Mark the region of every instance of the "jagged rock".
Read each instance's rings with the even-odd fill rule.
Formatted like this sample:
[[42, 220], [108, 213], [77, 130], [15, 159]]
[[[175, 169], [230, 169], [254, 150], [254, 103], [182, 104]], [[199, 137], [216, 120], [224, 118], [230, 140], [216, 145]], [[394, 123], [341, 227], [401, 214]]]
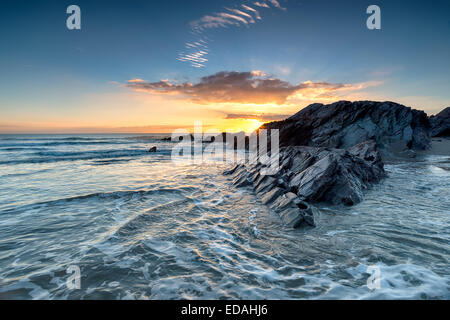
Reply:
[[294, 146], [283, 148], [280, 152], [280, 168], [275, 176], [262, 175], [261, 171], [266, 166], [259, 163], [255, 165], [239, 165], [224, 173], [234, 175], [233, 183], [237, 186], [253, 185], [254, 190], [261, 198], [262, 203], [267, 205], [278, 213], [284, 224], [295, 227], [305, 225], [314, 225], [313, 207], [308, 203], [323, 202], [334, 204], [354, 205], [363, 199], [363, 191], [382, 179], [385, 175], [381, 158], [374, 141], [366, 141], [346, 150], [303, 146]]
[[380, 154], [377, 149], [375, 141], [371, 140], [367, 141], [365, 141], [356, 145], [355, 145], [348, 149], [349, 153], [354, 155], [377, 166], [382, 168], [383, 167], [382, 158]]
[[430, 147], [430, 123], [425, 113], [396, 103], [388, 102], [356, 101], [358, 102], [340, 101], [329, 105], [317, 104], [310, 105], [286, 120], [264, 124], [261, 129], [279, 129], [280, 146], [308, 146], [338, 148], [345, 149], [367, 140], [374, 140], [381, 150], [387, 149], [391, 143], [400, 142], [409, 149], [422, 150]]
[[[284, 149], [286, 153], [295, 158], [307, 159], [310, 166], [305, 169], [300, 166], [300, 171], [292, 167], [289, 169], [294, 173], [289, 180], [289, 184], [290, 190], [295, 192], [301, 199], [310, 202], [325, 202], [335, 204], [342, 204], [351, 205], [362, 201], [363, 191], [378, 181], [385, 176], [381, 157], [373, 141], [366, 141], [347, 150], [309, 147], [289, 147]], [[315, 159], [312, 163], [310, 159]]]
[[297, 228], [308, 225], [311, 226], [315, 226], [313, 210], [317, 210], [307, 203], [305, 202], [300, 202], [295, 205], [292, 201], [289, 206], [286, 207], [282, 210], [278, 210], [279, 215], [284, 224], [288, 227]]
[[304, 215], [299, 212], [298, 208], [292, 207], [294, 208], [289, 208], [284, 210], [279, 213], [280, 217], [283, 222], [287, 227], [296, 228], [300, 227], [305, 221]]
[[429, 118], [431, 125], [431, 136], [434, 137], [446, 137], [450, 136], [450, 107], [447, 107], [447, 108], [443, 110], [439, 113], [436, 115]]
[[149, 151], [149, 152], [153, 153], [157, 151], [157, 147], [155, 146], [154, 146], [150, 148]]
[[233, 180], [233, 184], [238, 187], [243, 187], [247, 186], [252, 185], [252, 181], [249, 178], [249, 173], [247, 172], [243, 172], [237, 171], [237, 173], [235, 179]]
[[262, 178], [260, 182], [255, 186], [255, 191], [258, 193], [262, 192], [265, 190], [269, 189], [270, 190], [274, 185], [274, 181], [275, 183], [276, 179], [270, 176], [266, 175], [265, 176], [261, 176]]
[[[310, 203], [322, 202], [334, 204], [354, 205], [362, 200], [364, 191], [372, 185], [379, 182], [385, 175], [380, 150], [386, 154], [398, 152], [413, 158], [416, 154], [415, 150], [427, 149], [430, 145], [430, 122], [425, 113], [391, 102], [377, 102], [363, 101], [355, 102], [341, 101], [329, 105], [315, 104], [309, 106], [286, 120], [262, 125], [263, 129], [279, 129], [280, 144], [279, 163], [279, 170], [271, 176], [264, 175], [269, 164], [240, 165], [224, 173], [234, 175], [235, 186], [252, 185], [262, 202], [278, 213], [284, 224], [293, 227], [315, 224], [313, 211], [317, 210]], [[431, 118], [432, 123], [440, 126], [446, 125], [450, 110]]]
[[301, 201], [293, 192], [289, 192], [280, 196], [272, 203], [271, 208], [278, 213], [281, 219], [285, 225], [289, 227], [296, 228], [307, 225], [311, 226], [315, 226], [314, 217], [314, 211], [318, 210], [305, 202]]
[[234, 173], [238, 168], [242, 166], [243, 165], [237, 164], [232, 168], [223, 172], [224, 175], [230, 175]]
[[263, 204], [267, 204], [274, 201], [274, 200], [282, 194], [284, 193], [282, 188], [275, 187], [274, 188], [263, 196], [261, 201]]

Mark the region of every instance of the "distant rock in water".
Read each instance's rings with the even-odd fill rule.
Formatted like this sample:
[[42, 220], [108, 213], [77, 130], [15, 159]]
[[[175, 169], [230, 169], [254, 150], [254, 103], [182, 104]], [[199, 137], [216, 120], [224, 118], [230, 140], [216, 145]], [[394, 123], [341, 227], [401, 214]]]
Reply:
[[276, 174], [271, 176], [261, 174], [261, 170], [265, 169], [266, 165], [260, 163], [253, 165], [240, 164], [223, 173], [234, 176], [233, 184], [238, 187], [251, 186], [264, 204], [268, 205], [277, 212], [285, 225], [295, 228], [307, 225], [314, 226], [314, 212], [318, 210], [307, 203], [323, 202], [335, 204], [353, 205], [363, 200], [363, 191], [381, 180], [385, 175], [380, 153], [378, 152], [374, 141], [366, 141], [347, 149], [334, 149], [321, 147], [291, 146], [284, 148], [280, 151], [280, 168]]
[[429, 118], [431, 125], [431, 136], [434, 137], [446, 137], [450, 136], [450, 107], [447, 107], [447, 108], [443, 110], [439, 113], [436, 115]]
[[309, 146], [345, 149], [367, 140], [374, 140], [381, 150], [387, 148], [392, 144], [401, 144], [401, 148], [420, 150], [427, 149], [430, 145], [430, 124], [426, 114], [422, 111], [415, 110], [393, 102], [356, 101], [358, 102], [340, 101], [329, 105], [317, 104], [312, 104], [285, 120], [264, 124], [260, 129], [280, 129], [280, 146]]
[[154, 146], [150, 148], [149, 151], [149, 152], [153, 153], [157, 151], [157, 147], [155, 146]]

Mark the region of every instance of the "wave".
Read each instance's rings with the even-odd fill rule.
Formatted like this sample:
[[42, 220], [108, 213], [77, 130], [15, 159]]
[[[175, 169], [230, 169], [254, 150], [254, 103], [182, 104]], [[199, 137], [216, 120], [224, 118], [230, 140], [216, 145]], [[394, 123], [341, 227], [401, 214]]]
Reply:
[[137, 234], [141, 234], [142, 232], [146, 232], [147, 228], [151, 227], [152, 223], [156, 220], [163, 218], [167, 218], [167, 215], [179, 211], [183, 210], [190, 204], [194, 204], [193, 200], [187, 197], [183, 197], [182, 199], [178, 200], [174, 200], [167, 203], [158, 205], [138, 214], [127, 221], [118, 228], [116, 230], [111, 236], [116, 236], [123, 237], [129, 241], [133, 238], [133, 235]]
[[0, 147], [0, 151], [12, 152], [17, 151], [40, 151], [45, 150], [45, 148], [27, 147], [8, 147], [6, 148]]
[[97, 140], [108, 140], [112, 138], [106, 137], [81, 137], [77, 136], [67, 137], [59, 137], [51, 136], [47, 137], [29, 136], [4, 137], [3, 138], [0, 134], [0, 140], [10, 141], [14, 141], [25, 140], [23, 141], [32, 140], [41, 141], [46, 140], [44, 141], [53, 140], [78, 140], [82, 141]]
[[40, 169], [42, 170], [30, 171], [32, 172], [17, 173], [13, 173], [2, 175], [0, 175], [0, 178], [4, 178], [19, 177], [29, 176], [42, 173], [51, 171], [53, 169]]
[[149, 135], [147, 136], [139, 136], [127, 137], [126, 139], [130, 140], [147, 141], [167, 141], [170, 137], [170, 135]]
[[145, 156], [150, 154], [146, 149], [117, 149], [115, 150], [106, 150], [84, 151], [70, 151], [66, 152], [50, 151], [41, 151], [33, 153], [34, 157], [23, 159], [19, 159], [0, 161], [0, 165], [12, 165], [16, 164], [39, 163], [43, 163], [65, 161], [91, 160], [100, 159], [129, 158]]
[[0, 148], [7, 148], [18, 147], [26, 149], [25, 147], [38, 147], [59, 146], [63, 146], [68, 145], [66, 146], [77, 145], [93, 145], [116, 144], [126, 144], [130, 142], [115, 140], [103, 140], [99, 141], [95, 140], [83, 141], [74, 141], [70, 140], [68, 141], [53, 141], [49, 142], [27, 143], [16, 143], [0, 144]]
[[86, 200], [103, 201], [122, 200], [126, 201], [131, 200], [136, 200], [136, 198], [166, 194], [178, 195], [180, 196], [187, 192], [192, 192], [196, 189], [192, 187], [181, 187], [179, 188], [160, 188], [144, 190], [119, 191], [100, 193], [94, 193], [46, 201], [32, 203], [17, 207], [0, 211], [3, 214], [22, 212], [42, 207], [42, 206], [49, 207], [62, 205], [64, 206], [68, 203], [72, 203]]

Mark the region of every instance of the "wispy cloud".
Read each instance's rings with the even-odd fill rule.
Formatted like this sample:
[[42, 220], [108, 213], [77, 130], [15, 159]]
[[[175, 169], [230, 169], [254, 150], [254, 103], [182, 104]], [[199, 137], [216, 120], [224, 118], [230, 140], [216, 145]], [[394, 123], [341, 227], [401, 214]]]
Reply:
[[128, 80], [129, 83], [136, 83], [143, 82], [145, 81], [139, 78], [135, 78], [135, 79]]
[[283, 10], [286, 8], [281, 7], [277, 0], [264, 0], [259, 2], [257, 1], [238, 5], [232, 8], [224, 7], [222, 11], [206, 15], [190, 23], [191, 30], [196, 38], [195, 41], [186, 43], [185, 48], [178, 55], [177, 60], [190, 63], [192, 67], [200, 68], [205, 66], [208, 61], [209, 48], [208, 47], [209, 39], [208, 32], [213, 29], [233, 27], [248, 26], [262, 20], [261, 14], [257, 8], [277, 8]]
[[180, 83], [172, 83], [168, 81], [149, 82], [133, 81], [129, 81], [125, 86], [139, 91], [143, 91], [155, 94], [175, 95], [199, 104], [224, 103], [231, 103], [274, 104], [281, 105], [285, 104], [289, 101], [303, 98], [328, 99], [338, 96], [339, 93], [360, 90], [379, 83], [367, 83], [351, 84], [307, 81], [297, 84], [292, 84], [277, 78], [273, 78], [261, 71], [256, 70], [251, 72], [224, 71], [208, 76], [202, 77], [198, 83], [192, 83], [188, 82]]
[[281, 6], [277, 0], [263, 0], [259, 2], [254, 2], [255, 5], [258, 6], [267, 8], [270, 7], [268, 3], [269, 3], [274, 7], [284, 10], [286, 9], [282, 7]]

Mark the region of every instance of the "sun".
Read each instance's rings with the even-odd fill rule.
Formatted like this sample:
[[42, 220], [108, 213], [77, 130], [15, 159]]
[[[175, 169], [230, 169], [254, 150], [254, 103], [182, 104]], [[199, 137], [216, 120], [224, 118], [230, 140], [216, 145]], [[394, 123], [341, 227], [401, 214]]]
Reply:
[[228, 131], [229, 132], [239, 132], [243, 131], [246, 133], [251, 133], [260, 127], [263, 123], [256, 119], [232, 119], [234, 120], [229, 120], [224, 123], [221, 127], [222, 128], [222, 132]]
[[247, 122], [249, 122], [247, 129], [248, 130], [243, 130], [247, 133], [250, 133], [254, 131], [263, 125], [263, 123], [256, 119], [246, 119]]

